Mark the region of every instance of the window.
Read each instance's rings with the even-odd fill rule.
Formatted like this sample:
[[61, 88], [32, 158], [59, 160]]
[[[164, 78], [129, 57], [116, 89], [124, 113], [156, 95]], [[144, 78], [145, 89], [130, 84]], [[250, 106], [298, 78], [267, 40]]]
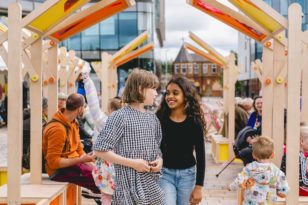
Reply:
[[193, 74], [193, 65], [194, 64], [190, 63], [188, 65], [188, 74]]
[[115, 50], [119, 49], [118, 38], [118, 16], [116, 15], [105, 20], [100, 23], [100, 28], [101, 42], [100, 40], [101, 46], [100, 44], [101, 49], [107, 49], [105, 50], [111, 49], [115, 49]]
[[217, 65], [216, 64], [212, 64], [212, 73], [216, 73], [217, 71]]
[[119, 47], [123, 47], [124, 46], [132, 40], [138, 35], [137, 26], [137, 13], [133, 12], [125, 12], [119, 14], [119, 31], [120, 43]]
[[81, 37], [82, 43], [82, 50], [90, 51], [94, 51], [99, 50], [99, 30], [99, 25], [97, 24], [82, 32], [82, 39]]
[[175, 64], [174, 69], [175, 67], [174, 72], [174, 74], [179, 74], [180, 72], [180, 65], [179, 64]]
[[187, 64], [181, 64], [181, 66], [182, 74], [186, 75], [187, 69]]
[[203, 74], [207, 74], [208, 72], [208, 64], [205, 64], [205, 62], [202, 66], [202, 67], [203, 72], [202, 70]]
[[194, 74], [199, 74], [199, 64], [195, 63], [194, 66]]

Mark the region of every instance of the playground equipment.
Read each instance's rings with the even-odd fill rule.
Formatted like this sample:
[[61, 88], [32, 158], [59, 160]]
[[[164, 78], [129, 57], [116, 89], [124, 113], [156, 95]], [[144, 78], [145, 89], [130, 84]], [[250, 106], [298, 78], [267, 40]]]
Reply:
[[[111, 16], [134, 4], [133, 0], [117, 0], [99, 1], [88, 8], [79, 12], [72, 14], [77, 9], [89, 1], [85, 0], [77, 1], [65, 0], [48, 0], [35, 10], [22, 19], [21, 6], [17, 3], [12, 3], [8, 9], [8, 31], [3, 32], [0, 36], [1, 56], [7, 64], [9, 73], [8, 78], [9, 99], [8, 107], [8, 184], [0, 188], [0, 204], [50, 204], [48, 203], [60, 204], [64, 203], [68, 200], [69, 186], [67, 183], [55, 183], [48, 181], [42, 181], [41, 162], [41, 136], [42, 130], [41, 115], [37, 113], [42, 113], [42, 70], [43, 64], [42, 60], [43, 40], [44, 37], [49, 37], [54, 40], [49, 42], [49, 46], [46, 46], [48, 51], [48, 69], [53, 76], [52, 85], [48, 88], [49, 109], [56, 110], [57, 102], [58, 76], [57, 69], [57, 45], [56, 43], [66, 38], [87, 28], [95, 23]], [[30, 85], [31, 129], [31, 159], [30, 164], [31, 168], [30, 173], [30, 180], [21, 180], [21, 165], [22, 135], [22, 89], [21, 84], [23, 76], [22, 68], [23, 64], [31, 78]], [[23, 38], [22, 28], [26, 28], [33, 31], [29, 37]], [[2, 44], [8, 40], [8, 50], [6, 51]], [[76, 202], [68, 201], [68, 205]]]
[[234, 137], [235, 128], [234, 121], [235, 112], [234, 114], [235, 98], [235, 85], [239, 72], [239, 70], [235, 64], [235, 57], [232, 52], [227, 58], [223, 56], [219, 53], [213, 48], [193, 33], [189, 32], [190, 38], [200, 46], [208, 52], [206, 52], [197, 48], [190, 44], [186, 43], [185, 46], [188, 49], [208, 59], [212, 62], [223, 68], [223, 74], [224, 78], [223, 87], [224, 111], [225, 114], [228, 114], [228, 121], [226, 129], [225, 137], [229, 139], [223, 138], [219, 135], [212, 136], [212, 153], [213, 157], [216, 162], [224, 162], [233, 158], [232, 144], [233, 144], [235, 136]]
[[[302, 32], [301, 27], [301, 10], [299, 4], [294, 4], [289, 7], [288, 21], [264, 2], [260, 0], [228, 0], [249, 17], [247, 22], [248, 18], [216, 1], [202, 0], [189, 0], [188, 3], [249, 36], [264, 44], [263, 56], [262, 57], [263, 66], [257, 61], [254, 65], [258, 76], [262, 81], [263, 107], [262, 118], [262, 134], [267, 135], [272, 137], [276, 146], [275, 153], [275, 163], [279, 165], [280, 157], [282, 153], [284, 122], [283, 110], [285, 105], [287, 109], [287, 176], [290, 187], [293, 191], [287, 197], [286, 204], [307, 204], [307, 200], [299, 197], [297, 192], [299, 185], [298, 181], [299, 167], [297, 159], [299, 151], [299, 143], [300, 105], [300, 84], [301, 80], [308, 73], [303, 70], [303, 75], [301, 74], [303, 66], [307, 66], [304, 54], [307, 54], [307, 32]], [[307, 100], [307, 91], [305, 87], [302, 94], [302, 109], [306, 114], [308, 105], [303, 100]], [[286, 39], [283, 33], [287, 28], [289, 39]], [[284, 98], [286, 93], [285, 86], [287, 89], [287, 101], [286, 106]], [[259, 27], [251, 26], [253, 21]], [[275, 204], [285, 204], [283, 200]], [[287, 75], [287, 83], [283, 77]], [[287, 45], [288, 51], [285, 50]], [[304, 80], [305, 85], [308, 83]]]
[[92, 63], [92, 66], [102, 83], [102, 92], [107, 96], [102, 98], [102, 110], [106, 112], [108, 100], [109, 99], [117, 95], [117, 67], [118, 67], [143, 54], [153, 49], [155, 44], [150, 43], [137, 49], [136, 48], [148, 39], [148, 35], [146, 31], [145, 31], [117, 52], [115, 54], [111, 55], [106, 52], [102, 53], [102, 63]]

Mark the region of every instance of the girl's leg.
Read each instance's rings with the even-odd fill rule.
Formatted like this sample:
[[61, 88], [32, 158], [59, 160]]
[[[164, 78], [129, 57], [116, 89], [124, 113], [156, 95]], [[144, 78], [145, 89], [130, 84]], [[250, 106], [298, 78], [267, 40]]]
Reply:
[[162, 170], [162, 176], [160, 179], [159, 184], [163, 191], [165, 195], [165, 205], [177, 205], [176, 202], [176, 197], [177, 193], [175, 184], [176, 174], [176, 170], [172, 169], [164, 168]]
[[177, 193], [177, 205], [188, 205], [191, 192], [192, 192], [195, 185], [196, 175], [196, 170], [195, 166], [187, 169], [179, 170], [177, 177], [176, 183]]
[[101, 199], [102, 205], [111, 205], [112, 197], [113, 196], [108, 194], [102, 193], [102, 198]]

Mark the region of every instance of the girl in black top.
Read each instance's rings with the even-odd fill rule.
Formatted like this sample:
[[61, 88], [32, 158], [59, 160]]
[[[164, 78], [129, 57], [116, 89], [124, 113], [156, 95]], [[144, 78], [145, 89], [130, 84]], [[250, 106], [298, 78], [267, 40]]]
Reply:
[[[166, 93], [160, 107], [157, 112], [157, 115], [161, 122], [163, 138], [162, 139], [161, 148], [163, 155], [163, 174], [160, 180], [160, 186], [164, 189], [166, 201], [165, 204], [172, 205], [179, 205], [198, 204], [202, 198], [202, 189], [204, 180], [205, 164], [204, 132], [205, 128], [205, 124], [204, 115], [200, 106], [197, 93], [191, 82], [181, 76], [173, 79], [167, 84]], [[193, 152], [196, 151], [196, 160], [193, 153]]]

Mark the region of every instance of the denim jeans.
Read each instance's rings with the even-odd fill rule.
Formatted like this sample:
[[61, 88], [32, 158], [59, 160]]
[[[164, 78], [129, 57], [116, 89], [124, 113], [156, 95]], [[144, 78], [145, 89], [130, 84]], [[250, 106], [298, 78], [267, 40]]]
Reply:
[[195, 185], [196, 175], [196, 170], [195, 166], [185, 169], [175, 169], [163, 168], [162, 171], [162, 176], [159, 183], [161, 188], [162, 188], [165, 195], [165, 204], [168, 205], [189, 205], [189, 198], [192, 191]]

